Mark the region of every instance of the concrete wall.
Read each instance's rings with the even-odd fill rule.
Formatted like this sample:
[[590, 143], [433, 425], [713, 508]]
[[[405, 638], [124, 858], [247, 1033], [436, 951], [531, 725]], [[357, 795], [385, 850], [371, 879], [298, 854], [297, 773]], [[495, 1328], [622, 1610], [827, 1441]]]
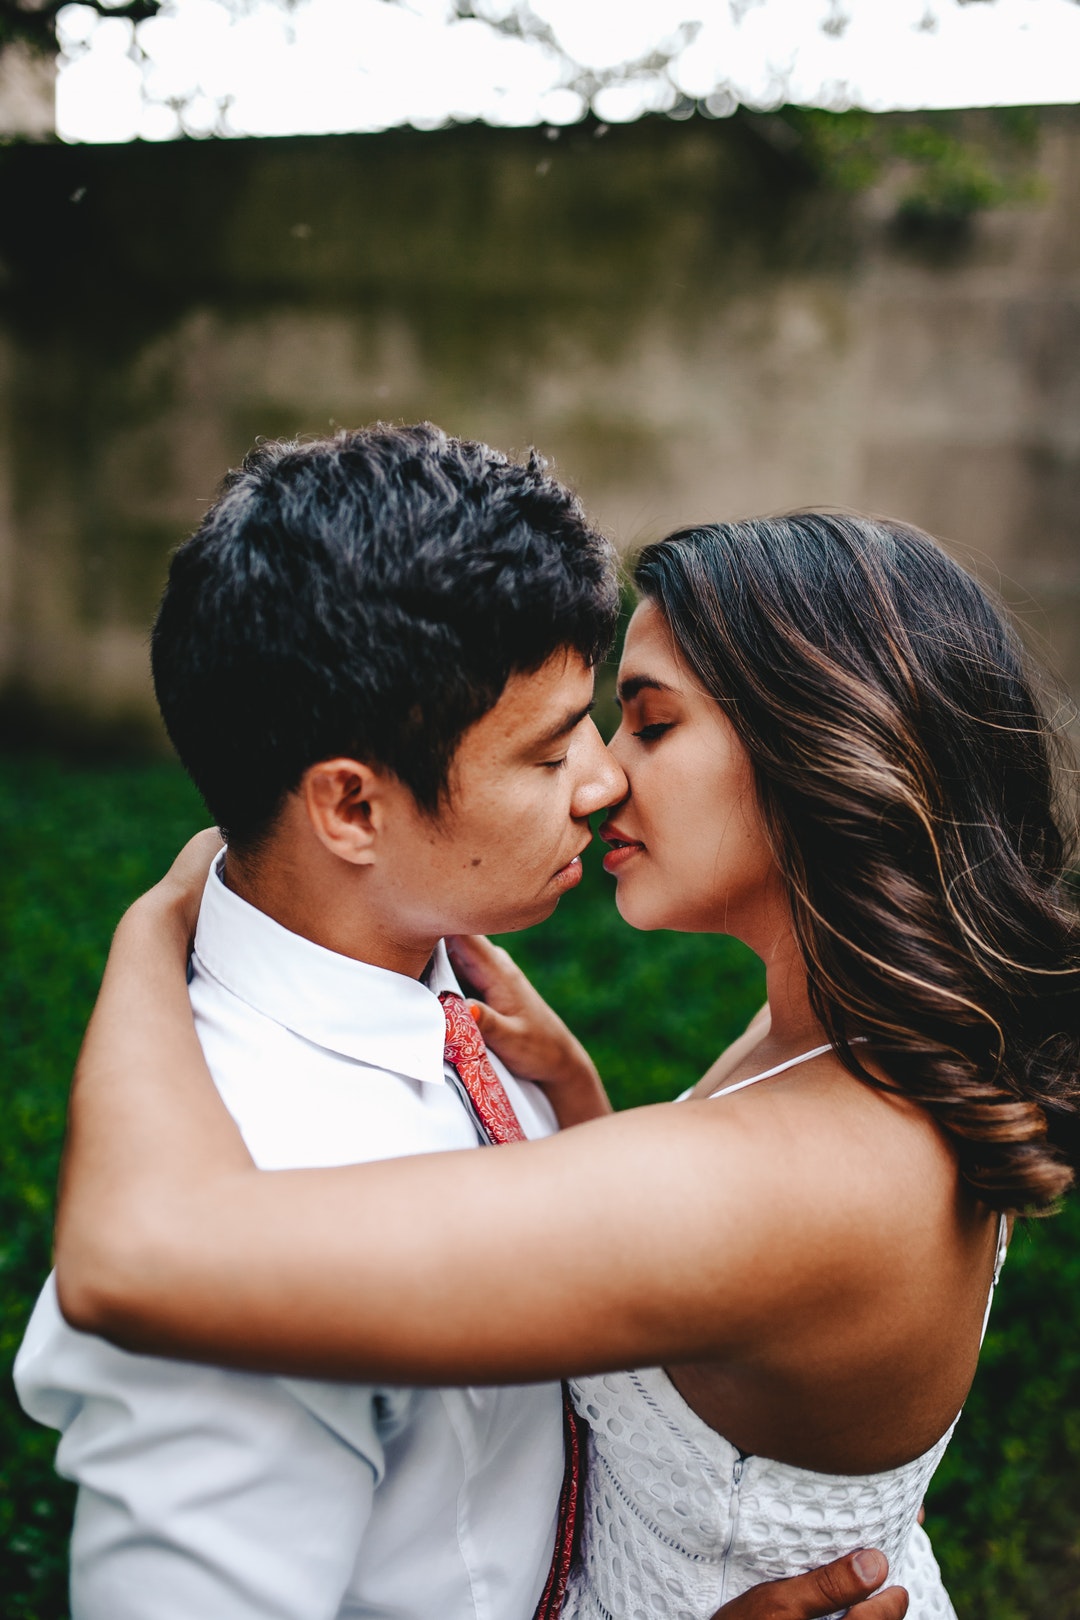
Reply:
[[0, 135], [44, 139], [55, 133], [55, 92], [57, 69], [54, 56], [37, 53], [19, 41], [5, 46], [0, 53]]
[[171, 546], [196, 523], [223, 472], [258, 435], [324, 431], [332, 424], [425, 417], [508, 448], [539, 444], [624, 546], [692, 520], [816, 503], [881, 510], [919, 522], [950, 542], [1017, 605], [1034, 640], [1080, 689], [1080, 110], [1055, 109], [1039, 116], [1038, 201], [980, 216], [971, 230], [917, 241], [895, 231], [883, 190], [857, 199], [818, 185], [752, 121], [656, 120], [610, 130], [401, 132], [346, 138], [0, 150], [0, 664], [7, 727], [145, 727], [152, 714], [144, 638]]

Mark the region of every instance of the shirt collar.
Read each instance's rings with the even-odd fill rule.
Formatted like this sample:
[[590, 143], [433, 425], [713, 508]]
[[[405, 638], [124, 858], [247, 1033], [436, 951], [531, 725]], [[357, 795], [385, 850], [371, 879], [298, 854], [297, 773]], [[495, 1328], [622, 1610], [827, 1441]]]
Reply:
[[433, 1084], [444, 1084], [445, 1018], [437, 995], [444, 990], [460, 991], [441, 940], [434, 953], [425, 983], [336, 953], [288, 930], [226, 887], [221, 875], [224, 851], [212, 865], [205, 885], [193, 950], [199, 966], [231, 993], [270, 1019], [315, 1044], [374, 1067]]

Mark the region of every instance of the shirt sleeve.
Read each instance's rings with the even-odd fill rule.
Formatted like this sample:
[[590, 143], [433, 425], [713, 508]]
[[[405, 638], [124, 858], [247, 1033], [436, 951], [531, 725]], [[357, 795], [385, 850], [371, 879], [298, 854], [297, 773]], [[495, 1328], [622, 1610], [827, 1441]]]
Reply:
[[70, 1554], [73, 1620], [334, 1620], [348, 1587], [384, 1464], [373, 1390], [358, 1386], [337, 1394], [337, 1410], [347, 1407], [347, 1435], [329, 1425], [280, 1380], [128, 1354], [64, 1324], [50, 1286], [41, 1299], [16, 1368], [20, 1396], [29, 1414], [62, 1430], [57, 1469], [80, 1485]]

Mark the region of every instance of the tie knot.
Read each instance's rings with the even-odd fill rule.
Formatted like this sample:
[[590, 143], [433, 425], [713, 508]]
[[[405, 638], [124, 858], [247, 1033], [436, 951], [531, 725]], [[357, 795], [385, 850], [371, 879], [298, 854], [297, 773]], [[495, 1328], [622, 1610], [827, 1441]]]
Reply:
[[497, 1144], [523, 1140], [524, 1133], [500, 1078], [491, 1063], [483, 1037], [463, 998], [454, 992], [442, 992], [439, 998], [442, 1004], [447, 1028], [444, 1050], [445, 1059], [456, 1070], [489, 1141]]
[[446, 1022], [444, 1056], [455, 1068], [459, 1067], [462, 1060], [475, 1061], [482, 1059], [487, 1060], [487, 1051], [478, 1027], [463, 997], [454, 992], [444, 991], [439, 996]]

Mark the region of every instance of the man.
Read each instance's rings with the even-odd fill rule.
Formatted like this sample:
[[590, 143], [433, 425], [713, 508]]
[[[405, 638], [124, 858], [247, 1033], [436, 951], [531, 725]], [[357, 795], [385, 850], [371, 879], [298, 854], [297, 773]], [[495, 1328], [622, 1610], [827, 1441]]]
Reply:
[[[590, 721], [593, 667], [612, 639], [617, 599], [610, 549], [535, 456], [525, 467], [426, 427], [344, 433], [324, 442], [262, 446], [250, 455], [175, 560], [152, 640], [155, 689], [171, 739], [229, 843], [208, 877], [192, 960], [191, 994], [200, 1037], [215, 1080], [257, 1163], [267, 1168], [326, 1165], [479, 1145], [485, 1128], [448, 1052], [442, 996], [458, 993], [441, 936], [522, 928], [545, 917], [578, 878], [591, 814], [621, 797], [625, 784]], [[16, 1369], [27, 1411], [63, 1431], [57, 1466], [80, 1484], [72, 1547], [73, 1620], [305, 1620], [394, 1615], [409, 1620], [530, 1620], [562, 1541], [563, 1415], [559, 1388], [404, 1390], [263, 1377], [130, 1355], [63, 1323], [51, 1285], [36, 1310]], [[806, 1615], [864, 1595], [884, 1572], [847, 1566], [847, 1586], [789, 1587]], [[517, 1119], [530, 1136], [555, 1127], [544, 1096], [495, 1065]]]

